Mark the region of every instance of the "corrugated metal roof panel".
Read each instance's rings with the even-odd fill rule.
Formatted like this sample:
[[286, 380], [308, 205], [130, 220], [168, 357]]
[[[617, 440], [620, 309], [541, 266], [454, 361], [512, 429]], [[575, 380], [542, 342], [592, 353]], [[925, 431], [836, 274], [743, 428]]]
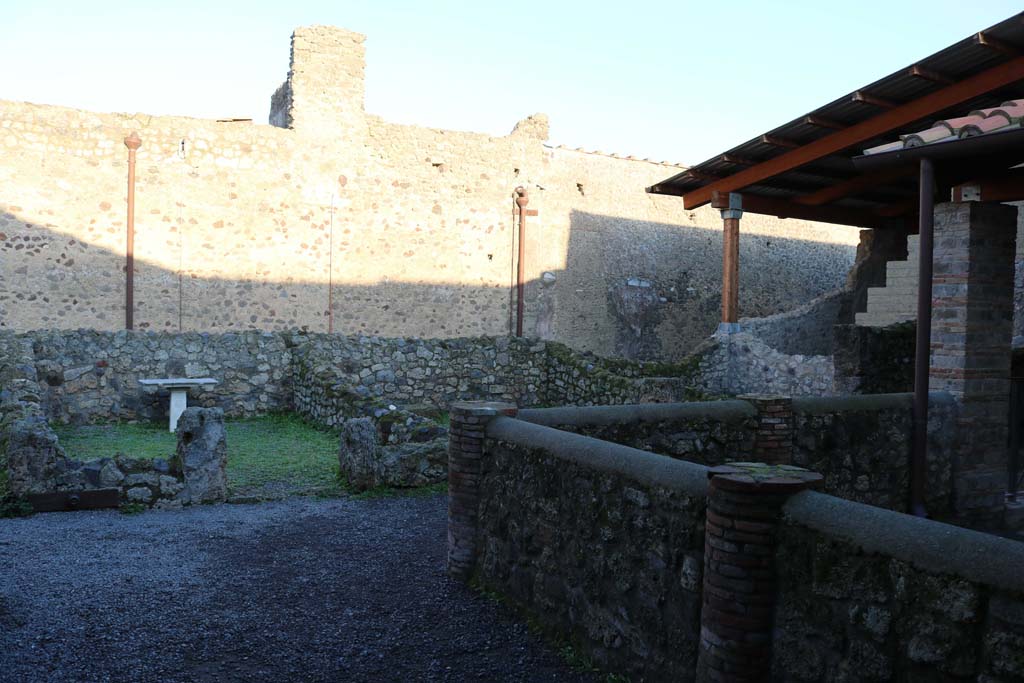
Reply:
[[[857, 174], [851, 159], [863, 150], [930, 127], [936, 120], [953, 116], [961, 116], [972, 110], [996, 106], [1006, 100], [1024, 97], [1024, 80], [1009, 86], [1000, 88], [946, 110], [935, 112], [922, 121], [914, 122], [837, 154], [815, 160], [810, 166], [787, 172], [744, 188], [743, 192], [775, 196], [797, 192], [796, 188], [825, 187]], [[883, 110], [878, 106], [854, 100], [854, 91], [783, 125], [692, 167], [696, 173], [710, 173], [720, 177], [729, 177], [749, 166], [726, 163], [722, 157], [726, 155], [762, 162], [789, 152], [791, 148], [764, 143], [761, 138], [770, 136], [802, 146], [835, 133], [833, 129], [809, 124], [806, 119], [810, 116], [852, 125], [871, 119]], [[858, 90], [900, 105], [944, 88], [947, 84], [910, 74], [911, 67], [916, 65], [958, 81], [967, 78], [1006, 61], [1011, 57], [991, 47], [979, 44], [972, 35], [930, 56], [863, 87]], [[1024, 50], [1024, 13], [1020, 13], [982, 32], [1000, 41]], [[711, 183], [712, 179], [690, 176], [665, 180], [657, 185], [687, 192]], [[836, 176], [830, 180], [825, 171]]]

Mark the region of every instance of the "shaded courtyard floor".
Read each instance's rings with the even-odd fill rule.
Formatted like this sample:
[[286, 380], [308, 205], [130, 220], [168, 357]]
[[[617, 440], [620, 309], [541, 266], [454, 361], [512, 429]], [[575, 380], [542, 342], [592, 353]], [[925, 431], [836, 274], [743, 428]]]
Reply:
[[126, 516], [113, 511], [41, 514], [26, 519], [0, 520], [0, 682], [62, 682], [409, 681], [591, 681], [598, 677], [578, 672], [505, 608], [446, 578], [444, 571], [446, 496], [367, 499], [292, 499], [258, 505], [221, 505]]

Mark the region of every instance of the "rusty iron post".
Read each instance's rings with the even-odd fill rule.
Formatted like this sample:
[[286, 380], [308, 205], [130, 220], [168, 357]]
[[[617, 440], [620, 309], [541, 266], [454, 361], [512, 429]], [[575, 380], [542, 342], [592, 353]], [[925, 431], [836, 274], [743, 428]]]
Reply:
[[516, 286], [517, 299], [516, 306], [516, 337], [523, 337], [524, 300], [525, 246], [527, 206], [529, 202], [528, 192], [524, 187], [520, 186], [515, 189], [515, 201], [518, 208], [518, 220], [519, 224], [518, 237], [517, 277]]
[[919, 270], [913, 411], [913, 431], [910, 477], [910, 492], [911, 514], [923, 517], [928, 516], [925, 504], [927, 467], [927, 435], [930, 362], [934, 215], [934, 165], [930, 158], [921, 158], [920, 162], [919, 185]]
[[124, 143], [128, 150], [127, 208], [126, 266], [125, 315], [125, 326], [126, 330], [132, 330], [134, 325], [134, 235], [135, 183], [136, 152], [143, 143], [137, 133], [134, 131], [124, 138]]

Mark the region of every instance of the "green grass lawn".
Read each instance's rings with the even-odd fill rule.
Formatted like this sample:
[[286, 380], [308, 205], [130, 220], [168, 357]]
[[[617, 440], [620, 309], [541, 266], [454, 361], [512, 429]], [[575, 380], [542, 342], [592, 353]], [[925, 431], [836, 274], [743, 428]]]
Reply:
[[[262, 499], [301, 494], [337, 495], [344, 490], [337, 477], [337, 437], [330, 432], [318, 430], [292, 415], [273, 415], [226, 421], [228, 454], [227, 473], [230, 497]], [[169, 458], [175, 451], [176, 436], [168, 431], [165, 425], [149, 424], [103, 424], [80, 426], [54, 426], [60, 441], [69, 457], [81, 460], [89, 460], [112, 456], [119, 452], [134, 458]]]

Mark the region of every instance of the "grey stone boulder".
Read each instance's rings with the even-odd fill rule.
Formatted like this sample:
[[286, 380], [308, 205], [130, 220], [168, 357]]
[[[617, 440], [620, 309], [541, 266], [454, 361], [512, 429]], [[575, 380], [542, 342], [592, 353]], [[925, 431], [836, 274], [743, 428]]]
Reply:
[[402, 488], [424, 486], [445, 481], [447, 477], [447, 453], [448, 441], [446, 437], [422, 443], [412, 442], [383, 448], [377, 475], [377, 485]]
[[341, 473], [355, 489], [360, 490], [381, 486], [402, 488], [422, 486], [445, 481], [447, 474], [447, 437], [425, 441], [406, 441], [398, 444], [384, 445], [379, 423], [368, 417], [346, 419], [341, 426], [339, 457], [339, 468]]
[[192, 504], [222, 502], [227, 498], [226, 462], [227, 458], [226, 437], [223, 411], [219, 408], [192, 407], [185, 410], [179, 419], [177, 427], [177, 449], [171, 464], [171, 469], [184, 475], [184, 487], [178, 496], [183, 503]]

